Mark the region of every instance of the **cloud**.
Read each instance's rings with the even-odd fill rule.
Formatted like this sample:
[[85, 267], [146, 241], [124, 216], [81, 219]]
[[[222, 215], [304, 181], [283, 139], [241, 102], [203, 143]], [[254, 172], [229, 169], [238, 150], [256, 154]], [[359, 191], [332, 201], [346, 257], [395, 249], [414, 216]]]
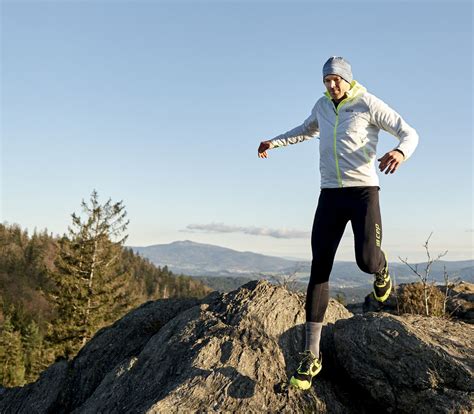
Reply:
[[249, 227], [233, 226], [220, 223], [212, 223], [210, 224], [191, 224], [181, 231], [186, 232], [222, 233], [240, 233], [258, 236], [265, 236], [282, 239], [301, 238], [310, 238], [310, 232], [301, 231], [292, 229], [272, 229], [261, 227]]

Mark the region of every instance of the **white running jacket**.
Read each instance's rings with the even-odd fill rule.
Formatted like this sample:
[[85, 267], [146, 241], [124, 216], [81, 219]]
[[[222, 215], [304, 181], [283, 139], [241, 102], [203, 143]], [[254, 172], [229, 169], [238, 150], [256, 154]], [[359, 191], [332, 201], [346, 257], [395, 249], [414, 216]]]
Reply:
[[328, 92], [317, 101], [309, 117], [299, 126], [270, 140], [272, 148], [298, 143], [316, 137], [320, 139], [320, 160], [321, 188], [335, 188], [361, 186], [379, 186], [379, 180], [375, 167], [378, 136], [380, 129], [384, 130], [398, 138], [400, 142], [396, 148], [403, 152], [406, 160], [412, 155], [418, 143], [418, 133], [404, 121], [400, 115], [381, 100], [369, 93], [357, 81], [353, 81], [345, 99], [341, 101], [336, 109]]

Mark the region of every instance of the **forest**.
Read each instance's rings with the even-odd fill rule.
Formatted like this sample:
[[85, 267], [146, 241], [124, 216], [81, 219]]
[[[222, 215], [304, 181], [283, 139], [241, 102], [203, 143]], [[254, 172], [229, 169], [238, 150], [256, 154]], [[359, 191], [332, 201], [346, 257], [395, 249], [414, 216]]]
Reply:
[[0, 223], [0, 385], [7, 387], [20, 386], [36, 380], [42, 371], [57, 360], [73, 358], [89, 339], [100, 329], [111, 324], [130, 310], [149, 300], [183, 297], [203, 297], [211, 291], [209, 287], [187, 276], [173, 274], [166, 266], [158, 267], [124, 246], [128, 222], [123, 202], [113, 203], [110, 199], [104, 204], [99, 204], [98, 195], [94, 190], [88, 202], [82, 201], [80, 214], [72, 213], [72, 224], [64, 235], [53, 235], [46, 230], [29, 232], [17, 224]]

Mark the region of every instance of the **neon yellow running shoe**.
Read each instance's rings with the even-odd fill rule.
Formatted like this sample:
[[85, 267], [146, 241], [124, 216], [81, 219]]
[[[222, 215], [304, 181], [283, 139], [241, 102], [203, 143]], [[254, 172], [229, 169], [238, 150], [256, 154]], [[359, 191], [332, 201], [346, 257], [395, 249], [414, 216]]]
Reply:
[[313, 377], [317, 375], [321, 371], [322, 367], [322, 358], [317, 359], [311, 351], [308, 350], [301, 353], [302, 359], [295, 373], [290, 380], [290, 384], [296, 388], [303, 390], [308, 390], [311, 386]]
[[387, 300], [391, 292], [392, 284], [388, 268], [388, 261], [387, 256], [384, 251], [385, 261], [385, 265], [380, 272], [376, 272], [374, 276], [375, 278], [373, 286], [373, 294], [375, 299], [381, 303]]

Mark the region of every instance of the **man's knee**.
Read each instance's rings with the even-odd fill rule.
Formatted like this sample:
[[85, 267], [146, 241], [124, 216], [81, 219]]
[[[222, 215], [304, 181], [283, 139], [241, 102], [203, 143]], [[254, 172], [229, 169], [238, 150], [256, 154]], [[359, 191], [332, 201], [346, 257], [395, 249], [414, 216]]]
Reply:
[[322, 260], [317, 260], [313, 259], [311, 267], [310, 279], [309, 284], [312, 285], [328, 282], [330, 275], [332, 269], [333, 263], [332, 261]]

